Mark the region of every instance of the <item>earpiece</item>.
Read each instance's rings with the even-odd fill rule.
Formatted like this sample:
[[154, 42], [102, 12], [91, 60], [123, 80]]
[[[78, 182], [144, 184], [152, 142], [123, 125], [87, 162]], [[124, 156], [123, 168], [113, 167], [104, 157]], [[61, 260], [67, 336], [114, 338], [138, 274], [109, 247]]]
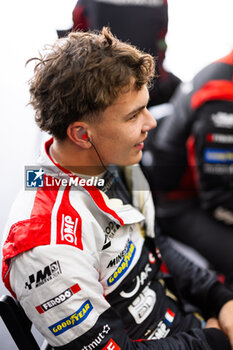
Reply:
[[77, 133], [77, 137], [82, 140], [86, 141], [90, 143], [94, 149], [99, 159], [101, 164], [106, 171], [109, 171], [104, 164], [100, 155], [93, 142], [94, 141], [91, 141], [88, 135], [86, 130], [82, 127], [78, 127]]
[[89, 138], [87, 132], [84, 128], [80, 127], [77, 132], [77, 135], [79, 139], [82, 139], [86, 141], [89, 141]]
[[88, 142], [89, 139], [87, 134], [86, 133], [82, 135], [82, 139], [85, 140], [87, 140]]

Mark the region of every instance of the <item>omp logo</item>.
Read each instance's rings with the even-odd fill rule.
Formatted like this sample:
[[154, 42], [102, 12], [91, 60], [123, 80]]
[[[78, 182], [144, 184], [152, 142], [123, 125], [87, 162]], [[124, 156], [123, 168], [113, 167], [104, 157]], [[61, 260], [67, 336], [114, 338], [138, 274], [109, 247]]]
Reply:
[[[53, 279], [54, 278], [55, 278], [60, 274], [62, 273], [61, 270], [60, 266], [59, 261], [54, 261], [54, 262], [44, 268], [44, 270], [40, 270], [35, 274], [31, 274], [29, 277], [29, 282], [28, 280], [25, 284], [25, 288], [31, 290], [33, 286], [34, 287], [36, 288]], [[35, 286], [34, 284], [35, 282]]]
[[107, 268], [112, 267], [116, 265], [121, 261], [125, 254], [129, 245], [130, 240], [128, 240], [125, 247], [120, 254], [110, 261], [107, 267]]
[[121, 264], [120, 264], [115, 272], [111, 275], [107, 281], [108, 286], [110, 286], [117, 282], [126, 272], [130, 266], [133, 260], [136, 250], [136, 248], [132, 241], [131, 242], [130, 240], [128, 249], [122, 260]]
[[121, 350], [121, 348], [117, 345], [113, 339], [110, 339], [110, 340], [107, 345], [103, 348], [101, 349], [104, 350]]
[[110, 330], [110, 328], [108, 324], [106, 324], [105, 326], [104, 324], [103, 331], [99, 333], [97, 337], [88, 345], [83, 347], [81, 350], [91, 350], [96, 348], [103, 340], [109, 332]]
[[148, 279], [149, 274], [152, 270], [149, 263], [147, 265], [146, 263], [144, 270], [137, 276], [136, 277], [132, 282], [134, 285], [133, 289], [131, 291], [127, 292], [124, 291], [120, 292], [120, 295], [124, 298], [130, 298], [135, 295], [138, 291], [140, 287], [144, 285], [146, 280]]
[[78, 284], [76, 284], [71, 287], [67, 289], [55, 297], [48, 300], [42, 304], [35, 307], [37, 311], [41, 314], [64, 302], [75, 294], [81, 290], [81, 289]]
[[78, 221], [78, 218], [77, 218], [73, 220], [71, 216], [62, 214], [61, 236], [61, 240], [64, 241], [68, 241], [69, 243], [77, 245], [77, 240], [76, 233]]
[[209, 163], [219, 163], [224, 164], [229, 163], [233, 163], [233, 149], [222, 149], [206, 148], [204, 152], [204, 159]]
[[52, 325], [48, 327], [52, 333], [56, 336], [57, 336], [65, 332], [69, 329], [74, 327], [81, 323], [87, 318], [91, 311], [92, 311], [93, 307], [90, 301], [88, 300], [82, 304], [82, 305], [76, 312], [69, 316]]
[[111, 240], [114, 236], [117, 230], [119, 229], [120, 225], [112, 221], [110, 221], [104, 231], [105, 233], [105, 241], [102, 250], [104, 250], [111, 246]]

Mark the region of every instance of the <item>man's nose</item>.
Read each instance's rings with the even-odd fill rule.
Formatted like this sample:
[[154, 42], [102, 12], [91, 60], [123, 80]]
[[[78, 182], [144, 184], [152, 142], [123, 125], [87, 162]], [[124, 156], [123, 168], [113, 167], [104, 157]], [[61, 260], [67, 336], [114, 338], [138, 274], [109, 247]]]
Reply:
[[145, 120], [143, 130], [143, 132], [147, 132], [152, 129], [156, 127], [157, 126], [157, 122], [156, 121], [149, 111], [148, 110], [147, 108], [145, 111]]

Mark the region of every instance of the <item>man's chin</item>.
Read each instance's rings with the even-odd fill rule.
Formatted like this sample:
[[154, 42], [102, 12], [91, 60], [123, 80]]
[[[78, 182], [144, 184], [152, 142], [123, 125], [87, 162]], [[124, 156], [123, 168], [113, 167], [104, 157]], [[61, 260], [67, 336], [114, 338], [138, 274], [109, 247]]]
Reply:
[[127, 162], [128, 163], [123, 165], [125, 166], [131, 166], [137, 164], [141, 161], [142, 157], [142, 152], [140, 151], [137, 156], [133, 157], [132, 159]]

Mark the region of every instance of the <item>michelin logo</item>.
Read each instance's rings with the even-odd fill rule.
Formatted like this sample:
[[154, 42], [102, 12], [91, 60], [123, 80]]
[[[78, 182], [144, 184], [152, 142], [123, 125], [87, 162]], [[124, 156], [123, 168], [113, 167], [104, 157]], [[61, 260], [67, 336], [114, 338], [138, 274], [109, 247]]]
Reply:
[[136, 248], [132, 241], [130, 241], [129, 244], [128, 249], [126, 253], [123, 258], [121, 263], [113, 274], [108, 278], [107, 282], [108, 286], [110, 286], [116, 283], [126, 272], [129, 268], [133, 260], [136, 250]]
[[82, 305], [76, 312], [69, 316], [50, 326], [49, 328], [52, 333], [56, 336], [57, 336], [76, 326], [84, 321], [88, 316], [93, 309], [93, 307], [90, 301], [89, 300], [85, 301]]

